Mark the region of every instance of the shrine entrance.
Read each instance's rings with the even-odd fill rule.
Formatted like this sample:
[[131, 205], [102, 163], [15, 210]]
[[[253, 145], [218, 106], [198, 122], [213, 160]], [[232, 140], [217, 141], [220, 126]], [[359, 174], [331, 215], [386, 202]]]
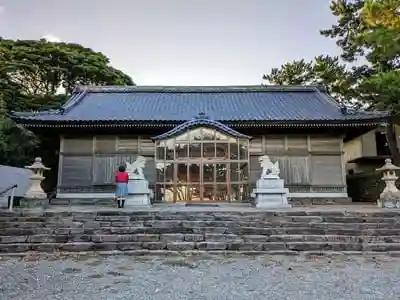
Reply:
[[248, 184], [249, 162], [248, 151], [249, 137], [241, 134], [220, 123], [204, 119], [197, 119], [183, 124], [171, 131], [155, 138], [156, 142], [156, 152], [155, 157], [157, 172], [156, 199], [165, 202], [223, 202], [240, 201], [248, 199]]

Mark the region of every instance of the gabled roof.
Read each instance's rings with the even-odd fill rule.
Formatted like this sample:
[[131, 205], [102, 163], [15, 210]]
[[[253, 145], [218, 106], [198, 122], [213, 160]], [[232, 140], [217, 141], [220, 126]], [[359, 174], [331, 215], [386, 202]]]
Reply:
[[237, 138], [247, 139], [251, 139], [251, 136], [246, 135], [234, 130], [227, 126], [219, 122], [212, 120], [207, 119], [207, 116], [201, 114], [196, 118], [186, 122], [160, 135], [156, 136], [151, 139], [156, 140], [160, 140], [175, 136], [182, 133], [191, 128], [203, 126], [213, 128]]
[[75, 90], [72, 96], [61, 109], [48, 111], [24, 113], [16, 113], [12, 116], [17, 122], [25, 124], [41, 124], [41, 126], [75, 124], [103, 124], [126, 126], [130, 124], [172, 123], [179, 124], [192, 119], [200, 113], [208, 114], [209, 119], [225, 123], [251, 122], [255, 123], [272, 124], [339, 123], [377, 122], [388, 115], [356, 111], [345, 110], [321, 88], [310, 86], [237, 86], [215, 87], [182, 87], [160, 86], [104, 86], [102, 87], [80, 87]]

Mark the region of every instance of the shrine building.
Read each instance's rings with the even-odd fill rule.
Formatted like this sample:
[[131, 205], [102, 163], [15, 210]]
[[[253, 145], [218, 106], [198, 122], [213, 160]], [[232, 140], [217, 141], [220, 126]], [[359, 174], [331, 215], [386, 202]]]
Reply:
[[114, 189], [114, 173], [120, 164], [134, 161], [139, 154], [147, 159], [144, 173], [155, 196], [154, 202], [241, 202], [251, 200], [251, 191], [260, 175], [261, 169], [258, 158], [263, 155], [268, 155], [272, 162], [279, 161], [280, 174], [290, 192], [291, 202], [309, 200], [322, 203], [328, 201], [349, 202], [346, 186], [346, 170], [343, 155], [343, 142], [361, 135], [386, 122], [388, 114], [352, 110], [340, 105], [321, 88], [310, 86], [240, 86], [206, 87], [132, 86], [106, 86], [102, 87], [78, 87], [67, 102], [60, 109], [35, 112], [14, 113], [13, 119], [34, 132], [49, 133], [60, 138], [57, 198], [90, 198], [111, 197]]

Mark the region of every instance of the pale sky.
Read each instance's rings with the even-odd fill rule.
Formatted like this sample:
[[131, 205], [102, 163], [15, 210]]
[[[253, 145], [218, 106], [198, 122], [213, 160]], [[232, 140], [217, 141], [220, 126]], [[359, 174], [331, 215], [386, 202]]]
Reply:
[[44, 36], [50, 39], [78, 43], [103, 53], [110, 58], [112, 65], [130, 75], [138, 85], [237, 85], [260, 84], [262, 75], [273, 67], [277, 67], [288, 61], [301, 58], [312, 59], [315, 55], [324, 54], [338, 55], [340, 52], [334, 41], [319, 34], [319, 29], [329, 27], [336, 22], [329, 9], [330, 0], [153, 0], [34, 0], [0, 0], [0, 35], [5, 38], [20, 39], [37, 39]]

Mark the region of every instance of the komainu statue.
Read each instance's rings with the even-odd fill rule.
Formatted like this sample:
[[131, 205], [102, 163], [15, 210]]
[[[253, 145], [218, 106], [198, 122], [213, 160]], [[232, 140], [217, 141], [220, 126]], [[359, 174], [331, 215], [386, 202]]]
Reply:
[[275, 177], [279, 177], [280, 174], [279, 161], [277, 161], [274, 163], [270, 160], [269, 156], [266, 155], [259, 157], [259, 159], [258, 159], [262, 168], [261, 178], [268, 177], [268, 176]]
[[142, 156], [138, 156], [134, 162], [132, 163], [126, 162], [126, 170], [129, 176], [129, 179], [145, 179], [143, 171], [144, 168], [146, 163], [146, 158]]

